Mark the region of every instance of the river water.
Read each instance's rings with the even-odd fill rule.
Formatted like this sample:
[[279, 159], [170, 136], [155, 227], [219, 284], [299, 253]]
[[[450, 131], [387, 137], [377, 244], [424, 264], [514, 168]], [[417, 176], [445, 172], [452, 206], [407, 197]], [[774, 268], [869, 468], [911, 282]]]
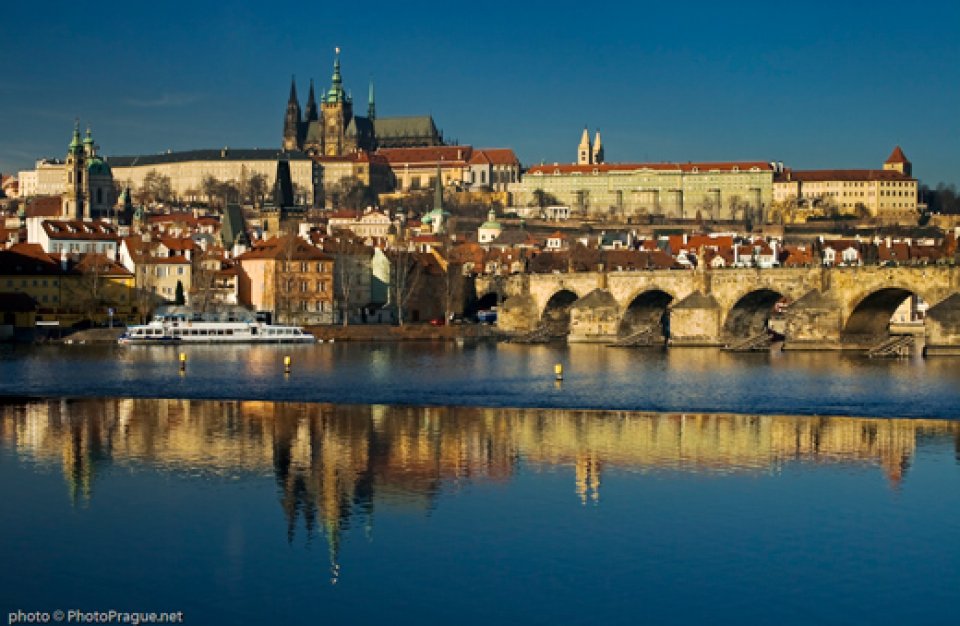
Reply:
[[[98, 610], [183, 611], [188, 624], [339, 623], [464, 624], [954, 624], [960, 593], [960, 432], [957, 366], [950, 360], [876, 362], [834, 354], [733, 355], [708, 350], [642, 351], [591, 347], [419, 344], [339, 344], [301, 347], [189, 348], [186, 372], [179, 373], [176, 349], [73, 346], [3, 349], [0, 356], [0, 536], [0, 611]], [[564, 382], [552, 380], [556, 361], [565, 364]], [[292, 374], [283, 374], [283, 356], [292, 356]]]
[[[591, 345], [519, 345], [484, 343], [457, 346], [453, 342], [379, 344], [342, 343], [298, 346], [203, 346], [181, 347], [131, 346], [90, 346], [0, 347], [0, 395], [39, 396], [87, 396], [285, 400], [362, 404], [457, 405], [503, 407], [536, 407], [913, 417], [960, 418], [960, 367], [955, 359], [870, 360], [861, 356], [837, 353], [777, 352], [754, 354], [724, 353], [714, 349], [637, 350]], [[554, 366], [560, 362], [564, 367], [563, 385], [555, 385]], [[186, 372], [179, 373], [178, 353], [187, 354]], [[292, 373], [284, 375], [283, 357], [292, 358]]]

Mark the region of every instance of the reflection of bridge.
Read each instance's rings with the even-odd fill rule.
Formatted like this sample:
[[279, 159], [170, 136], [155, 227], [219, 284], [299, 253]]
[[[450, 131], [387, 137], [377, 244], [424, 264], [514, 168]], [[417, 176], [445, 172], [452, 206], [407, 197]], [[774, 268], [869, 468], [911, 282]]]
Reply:
[[946, 266], [866, 267], [842, 268], [797, 268], [558, 273], [477, 278], [477, 295], [496, 294], [502, 302], [498, 324], [507, 333], [526, 333], [543, 325], [573, 341], [609, 342], [645, 331], [669, 332], [672, 345], [723, 345], [763, 333], [777, 301], [791, 302], [785, 313], [786, 349], [867, 349], [888, 337], [891, 314], [910, 296], [919, 296], [931, 306], [924, 324], [928, 354], [960, 354], [960, 268]]

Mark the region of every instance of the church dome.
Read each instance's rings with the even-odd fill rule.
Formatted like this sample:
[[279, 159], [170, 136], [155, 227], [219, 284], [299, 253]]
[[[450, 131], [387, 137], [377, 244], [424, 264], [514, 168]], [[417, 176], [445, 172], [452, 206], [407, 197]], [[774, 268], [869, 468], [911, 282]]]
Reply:
[[111, 170], [108, 164], [98, 157], [95, 157], [88, 160], [87, 165], [88, 174], [92, 176], [106, 176], [111, 175]]

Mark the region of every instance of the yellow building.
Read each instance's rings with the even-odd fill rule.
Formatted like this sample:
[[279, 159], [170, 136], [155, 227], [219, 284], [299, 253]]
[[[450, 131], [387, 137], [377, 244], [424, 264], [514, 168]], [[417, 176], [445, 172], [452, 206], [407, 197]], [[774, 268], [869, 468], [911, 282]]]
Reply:
[[258, 174], [265, 177], [268, 191], [275, 183], [278, 159], [289, 160], [291, 177], [296, 192], [298, 204], [311, 205], [313, 201], [314, 181], [314, 163], [306, 154], [299, 152], [284, 152], [274, 149], [234, 149], [224, 148], [220, 150], [198, 150], [151, 155], [110, 157], [106, 160], [112, 169], [114, 179], [124, 187], [138, 189], [142, 187], [145, 177], [152, 171], [169, 178], [173, 194], [182, 200], [194, 200], [209, 199], [202, 196], [203, 180], [211, 176], [221, 182], [231, 182], [243, 189], [246, 182]]
[[313, 324], [332, 323], [334, 319], [334, 259], [293, 234], [269, 239], [237, 258], [239, 267], [238, 286], [240, 304], [253, 307], [256, 311], [270, 311], [280, 323]]
[[772, 200], [773, 167], [767, 162], [726, 162], [722, 163], [601, 163], [540, 165], [529, 168], [520, 181], [509, 186], [516, 206], [535, 206], [541, 191], [554, 197], [563, 205], [571, 207], [573, 215], [586, 218], [620, 220], [650, 216], [683, 219], [701, 218], [708, 220], [743, 220], [749, 218], [756, 222], [762, 222]]
[[799, 213], [852, 215], [877, 219], [883, 223], [915, 224], [918, 217], [918, 180], [912, 177], [912, 166], [898, 145], [880, 169], [846, 170], [797, 170], [785, 169], [776, 175], [773, 185], [773, 197], [778, 209], [786, 214], [795, 211]]
[[19, 244], [0, 252], [0, 292], [25, 294], [37, 303], [37, 320], [44, 322], [57, 322], [62, 328], [85, 320], [103, 324], [109, 322], [111, 309], [116, 323], [136, 320], [135, 282], [134, 275], [122, 266], [99, 254], [84, 255], [77, 263], [65, 261], [57, 263], [36, 244]]
[[61, 306], [61, 281], [65, 273], [60, 264], [47, 255], [38, 244], [15, 244], [6, 250], [0, 251], [0, 292], [25, 294], [37, 302], [40, 313], [51, 313]]

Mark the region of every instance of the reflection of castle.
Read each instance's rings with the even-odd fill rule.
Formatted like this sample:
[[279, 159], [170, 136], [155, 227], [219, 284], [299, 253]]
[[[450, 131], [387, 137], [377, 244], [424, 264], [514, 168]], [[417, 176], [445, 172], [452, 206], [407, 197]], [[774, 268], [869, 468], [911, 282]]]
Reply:
[[582, 502], [598, 502], [603, 470], [612, 467], [644, 470], [719, 473], [769, 471], [790, 462], [862, 464], [883, 467], [892, 484], [897, 485], [915, 454], [919, 437], [953, 436], [960, 460], [960, 423], [942, 421], [733, 415], [644, 414], [617, 412], [400, 407], [171, 400], [82, 400], [5, 405], [0, 414], [0, 441], [44, 462], [61, 463], [73, 499], [90, 497], [99, 467], [113, 463], [154, 463], [166, 470], [225, 475], [272, 472], [276, 479], [290, 542], [302, 522], [308, 542], [319, 532], [326, 536], [334, 582], [339, 574], [339, 550], [343, 533], [358, 521], [371, 530], [375, 505], [432, 508], [441, 494], [471, 480], [505, 480], [512, 476], [520, 459], [527, 465], [564, 466], [573, 468], [576, 492]]

